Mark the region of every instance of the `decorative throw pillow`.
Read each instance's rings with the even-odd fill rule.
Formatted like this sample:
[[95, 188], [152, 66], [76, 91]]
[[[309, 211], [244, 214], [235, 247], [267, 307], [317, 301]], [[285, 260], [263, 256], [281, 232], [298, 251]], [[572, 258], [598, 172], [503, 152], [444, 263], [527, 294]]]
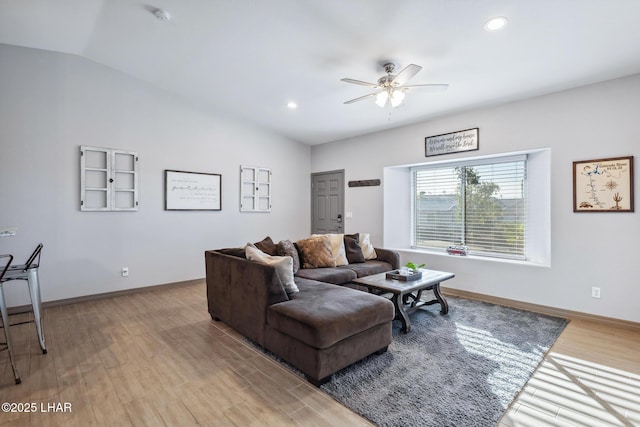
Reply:
[[356, 233], [352, 235], [344, 234], [344, 243], [346, 255], [349, 263], [362, 263], [366, 261], [363, 253], [359, 243], [359, 235], [360, 234]]
[[270, 236], [267, 236], [261, 241], [254, 244], [256, 248], [269, 255], [276, 255], [277, 249], [276, 250], [276, 245], [272, 240]]
[[302, 268], [308, 269], [311, 268], [335, 267], [335, 260], [332, 254], [332, 248], [331, 243], [328, 237], [323, 235], [300, 240], [296, 243], [300, 255]]
[[276, 274], [283, 286], [286, 293], [289, 294], [294, 293], [299, 291], [294, 281], [293, 264], [292, 258], [288, 256], [273, 256], [265, 253], [255, 247], [251, 244], [247, 244], [245, 248], [247, 259], [275, 267]]
[[365, 260], [376, 259], [377, 255], [373, 246], [370, 242], [370, 235], [367, 233], [359, 233], [359, 243], [362, 249], [363, 254], [365, 258]]
[[282, 240], [276, 245], [277, 249], [276, 255], [281, 256], [291, 256], [293, 263], [293, 274], [297, 273], [300, 267], [300, 261], [297, 249], [294, 245], [290, 240]]
[[311, 237], [325, 236], [328, 237], [331, 243], [331, 247], [332, 255], [335, 261], [335, 266], [341, 266], [348, 265], [349, 262], [346, 256], [345, 248], [344, 243], [344, 234], [339, 234], [331, 233], [322, 235], [318, 234], [313, 234]]

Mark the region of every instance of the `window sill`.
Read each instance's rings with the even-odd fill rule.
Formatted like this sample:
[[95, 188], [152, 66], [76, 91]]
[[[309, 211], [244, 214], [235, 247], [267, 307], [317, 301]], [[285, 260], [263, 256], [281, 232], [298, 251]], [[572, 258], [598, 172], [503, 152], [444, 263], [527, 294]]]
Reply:
[[519, 260], [504, 258], [483, 256], [471, 255], [462, 256], [456, 255], [450, 255], [445, 252], [425, 249], [409, 248], [388, 248], [400, 252], [415, 254], [420, 254], [438, 256], [457, 259], [466, 259], [485, 262], [495, 262], [507, 264], [517, 265], [550, 268], [549, 264], [527, 260]]

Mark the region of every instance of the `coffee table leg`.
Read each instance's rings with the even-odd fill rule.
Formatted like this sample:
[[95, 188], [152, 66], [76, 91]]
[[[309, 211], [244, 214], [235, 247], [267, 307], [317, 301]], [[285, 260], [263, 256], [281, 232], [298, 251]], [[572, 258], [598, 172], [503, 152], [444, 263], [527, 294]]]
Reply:
[[439, 290], [440, 284], [438, 283], [433, 286], [433, 290], [435, 297], [439, 303], [440, 303], [441, 307], [440, 313], [444, 315], [448, 313], [448, 304], [444, 297], [440, 294], [440, 288]]
[[406, 334], [410, 331], [411, 327], [409, 316], [405, 312], [403, 308], [403, 296], [399, 294], [394, 294], [392, 300], [395, 308], [396, 314], [396, 318], [402, 322], [401, 332]]

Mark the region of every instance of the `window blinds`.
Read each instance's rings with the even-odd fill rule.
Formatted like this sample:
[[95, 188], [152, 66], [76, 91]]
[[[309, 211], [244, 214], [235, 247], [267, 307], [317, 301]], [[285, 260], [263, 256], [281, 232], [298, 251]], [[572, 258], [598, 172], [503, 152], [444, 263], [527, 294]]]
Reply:
[[522, 259], [526, 257], [525, 251], [526, 221], [526, 156], [513, 157], [442, 165], [426, 166], [413, 168], [414, 218], [414, 246], [421, 248], [445, 248], [450, 245], [466, 244], [471, 254], [505, 257]]

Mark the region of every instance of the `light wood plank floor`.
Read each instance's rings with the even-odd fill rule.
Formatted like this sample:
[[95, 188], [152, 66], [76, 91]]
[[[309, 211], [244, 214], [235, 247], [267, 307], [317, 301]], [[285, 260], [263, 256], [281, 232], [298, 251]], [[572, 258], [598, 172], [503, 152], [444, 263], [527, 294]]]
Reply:
[[[189, 426], [371, 426], [369, 422], [340, 405], [321, 391], [244, 344], [238, 334], [221, 323], [212, 321], [207, 313], [204, 284], [163, 289], [46, 309], [44, 321], [49, 354], [41, 355], [33, 323], [11, 327], [16, 357], [23, 383], [14, 385], [6, 351], [0, 354], [0, 402], [35, 403], [37, 410], [31, 413], [0, 413], [0, 426]], [[640, 425], [640, 332], [591, 322], [572, 321], [518, 398], [504, 414], [500, 427], [554, 425]], [[71, 404], [71, 412], [55, 412], [66, 403]], [[20, 322], [20, 315], [11, 319]]]
[[616, 327], [594, 321], [572, 320], [551, 349], [541, 364], [501, 420], [500, 427], [577, 426], [640, 426], [640, 330], [624, 327]]

